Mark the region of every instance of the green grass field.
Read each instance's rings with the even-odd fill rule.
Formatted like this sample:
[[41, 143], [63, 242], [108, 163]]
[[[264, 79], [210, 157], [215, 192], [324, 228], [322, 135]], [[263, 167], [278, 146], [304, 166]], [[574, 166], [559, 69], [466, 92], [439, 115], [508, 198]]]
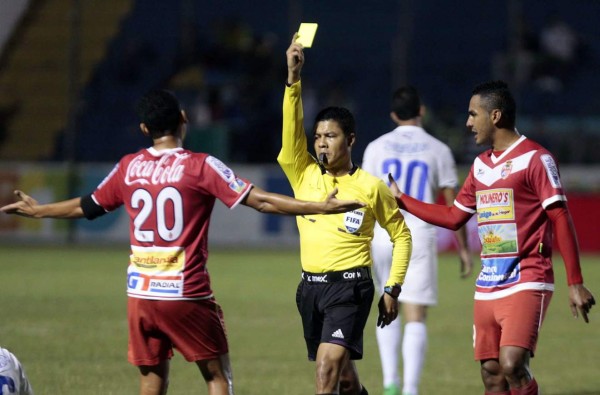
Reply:
[[[3, 246], [1, 250], [1, 303], [3, 315], [0, 324], [0, 345], [12, 350], [24, 364], [37, 395], [118, 395], [137, 394], [137, 370], [126, 361], [127, 344], [125, 274], [128, 252], [127, 247], [110, 248]], [[208, 264], [217, 300], [223, 305], [229, 334], [236, 391], [239, 395], [283, 394], [287, 395], [314, 394], [313, 381], [314, 364], [306, 360], [300, 324], [294, 300], [299, 271], [297, 251], [225, 251], [213, 250]], [[459, 280], [457, 259], [452, 255], [443, 255], [440, 264], [440, 304], [430, 311], [428, 328], [430, 339], [422, 384], [421, 395], [478, 395], [483, 393], [478, 364], [472, 358], [471, 311], [474, 279]], [[545, 395], [600, 395], [600, 305], [592, 311], [590, 324], [571, 318], [562, 262], [556, 259], [557, 287], [531, 367]], [[381, 394], [381, 376], [374, 332], [375, 305], [365, 335], [365, 358], [357, 363], [362, 380], [372, 395]], [[195, 365], [186, 363], [178, 353], [173, 360], [169, 395], [207, 394], [206, 389]], [[600, 257], [584, 256], [583, 265], [587, 285], [600, 297]]]

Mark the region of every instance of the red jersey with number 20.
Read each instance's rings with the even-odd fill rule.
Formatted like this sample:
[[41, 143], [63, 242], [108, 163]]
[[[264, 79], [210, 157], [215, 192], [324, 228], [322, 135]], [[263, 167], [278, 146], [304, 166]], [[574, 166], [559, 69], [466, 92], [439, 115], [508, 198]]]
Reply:
[[127, 292], [130, 297], [147, 299], [176, 300], [210, 298], [212, 294], [206, 263], [208, 254], [207, 239], [211, 213], [217, 198], [230, 208], [235, 207], [249, 192], [251, 185], [247, 180], [238, 177], [222, 161], [203, 153], [196, 153], [179, 148], [160, 151], [150, 148], [123, 157], [111, 172], [92, 194], [92, 199], [107, 211], [111, 211], [124, 204], [130, 219], [130, 235], [131, 251], [127, 282]]
[[477, 215], [479, 237], [482, 245], [481, 257], [482, 269], [477, 279], [475, 299], [483, 300], [500, 298], [525, 289], [554, 290], [554, 278], [551, 259], [552, 249], [552, 224], [545, 211], [546, 206], [558, 201], [566, 201], [555, 160], [549, 151], [522, 135], [512, 146], [497, 156], [490, 149], [476, 158], [468, 176], [456, 199], [456, 206], [463, 210]]

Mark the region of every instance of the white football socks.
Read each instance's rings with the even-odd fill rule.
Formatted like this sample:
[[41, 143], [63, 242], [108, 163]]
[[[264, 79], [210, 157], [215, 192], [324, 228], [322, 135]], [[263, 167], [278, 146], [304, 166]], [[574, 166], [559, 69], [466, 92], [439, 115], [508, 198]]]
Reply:
[[404, 328], [404, 335], [402, 344], [403, 364], [403, 393], [418, 395], [418, 388], [424, 363], [427, 346], [427, 335], [426, 324], [422, 322], [408, 322]]
[[377, 327], [376, 330], [376, 334], [381, 362], [383, 377], [383, 382], [384, 388], [393, 384], [400, 387], [399, 366], [398, 360], [402, 334], [401, 318], [399, 317], [389, 325], [383, 328]]

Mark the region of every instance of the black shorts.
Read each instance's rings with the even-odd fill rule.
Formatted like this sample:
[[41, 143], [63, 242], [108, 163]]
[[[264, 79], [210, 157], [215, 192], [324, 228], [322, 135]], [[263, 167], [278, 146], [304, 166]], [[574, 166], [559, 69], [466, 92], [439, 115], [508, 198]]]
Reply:
[[368, 267], [340, 272], [320, 273], [303, 273], [303, 278], [298, 287], [296, 297], [297, 306], [302, 319], [304, 337], [306, 342], [309, 360], [314, 361], [320, 343], [332, 343], [346, 347], [350, 352], [350, 358], [354, 360], [362, 359], [363, 349], [363, 332], [367, 322], [374, 296], [374, 285]]

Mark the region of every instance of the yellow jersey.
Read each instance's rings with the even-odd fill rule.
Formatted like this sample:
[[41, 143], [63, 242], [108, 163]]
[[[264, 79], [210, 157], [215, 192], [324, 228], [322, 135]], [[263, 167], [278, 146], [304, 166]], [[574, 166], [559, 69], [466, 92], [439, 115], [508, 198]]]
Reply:
[[410, 231], [406, 224], [395, 199], [387, 185], [381, 180], [356, 166], [346, 175], [335, 177], [323, 171], [313, 156], [308, 152], [306, 135], [303, 124], [303, 112], [301, 96], [301, 81], [286, 87], [283, 106], [283, 125], [282, 148], [278, 156], [278, 161], [290, 183], [296, 198], [304, 200], [320, 201], [325, 199], [328, 193], [337, 187], [338, 191], [337, 198], [345, 200], [357, 200], [367, 204], [363, 208], [342, 214], [298, 216], [296, 220], [300, 236], [301, 264], [304, 271], [315, 273], [338, 271], [361, 267], [368, 267], [372, 265], [370, 246], [376, 222], [387, 231], [394, 246], [391, 271], [386, 285], [403, 284], [411, 253], [412, 243]]

